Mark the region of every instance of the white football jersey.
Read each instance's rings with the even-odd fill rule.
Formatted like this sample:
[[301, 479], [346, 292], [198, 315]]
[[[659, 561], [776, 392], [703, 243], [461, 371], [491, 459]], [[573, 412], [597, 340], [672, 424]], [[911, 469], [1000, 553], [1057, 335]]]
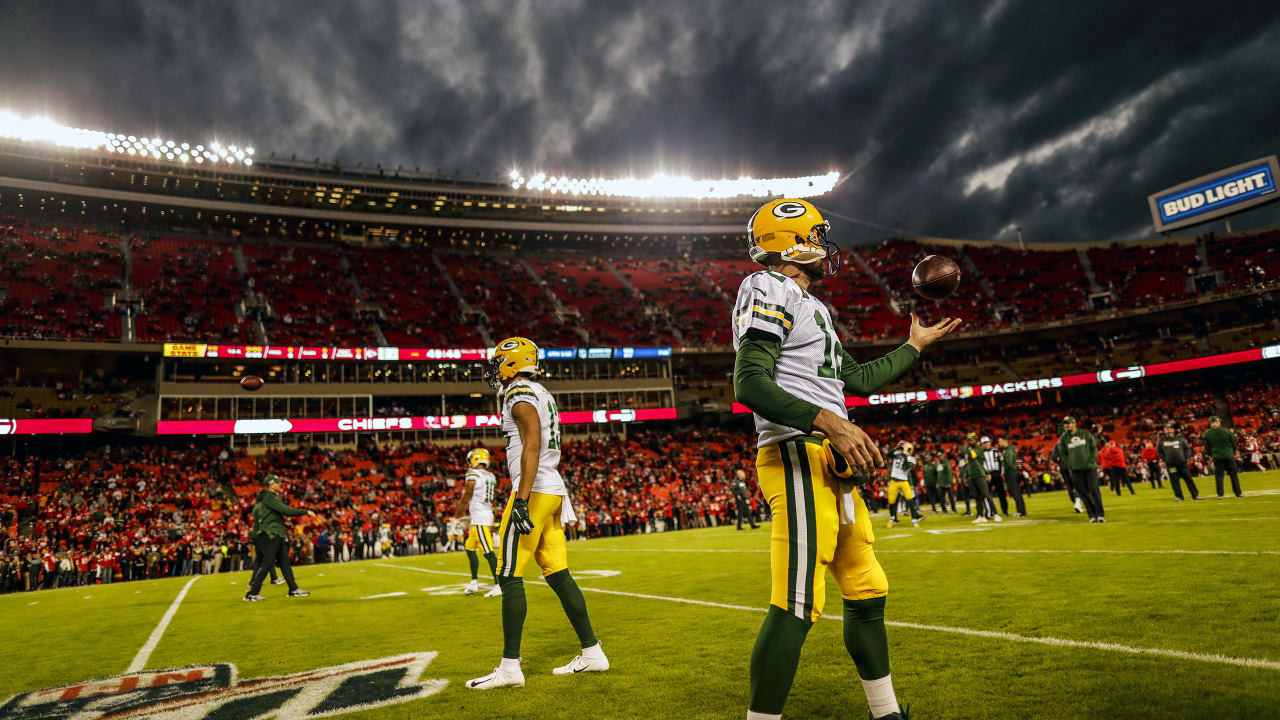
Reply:
[[497, 482], [496, 475], [484, 468], [470, 468], [464, 478], [468, 481], [474, 481], [473, 491], [468, 508], [471, 525], [491, 526], [494, 524], [493, 504], [496, 492]]
[[[776, 272], [765, 270], [747, 276], [740, 285], [734, 308], [732, 335], [735, 352], [739, 348], [743, 337], [751, 330], [763, 331], [781, 342], [781, 353], [775, 365], [775, 381], [786, 392], [846, 418], [847, 412], [844, 403], [844, 384], [840, 377], [842, 359], [836, 327], [825, 304], [804, 290], [793, 280]], [[758, 415], [753, 415], [760, 448], [802, 434], [800, 430], [771, 422]]]
[[541, 445], [537, 477], [533, 479], [532, 492], [562, 496], [567, 496], [566, 486], [557, 468], [561, 455], [561, 433], [557, 406], [553, 397], [541, 384], [525, 379], [518, 379], [506, 387], [500, 394], [502, 405], [502, 430], [508, 437], [507, 451], [508, 473], [512, 483], [512, 493], [519, 489], [521, 478], [521, 459], [523, 447], [517, 424], [511, 410], [520, 402], [530, 403], [537, 410], [541, 427]]
[[903, 481], [911, 481], [910, 469], [917, 464], [916, 457], [907, 454], [904, 450], [898, 450], [893, 452], [891, 456], [890, 477], [892, 480]]

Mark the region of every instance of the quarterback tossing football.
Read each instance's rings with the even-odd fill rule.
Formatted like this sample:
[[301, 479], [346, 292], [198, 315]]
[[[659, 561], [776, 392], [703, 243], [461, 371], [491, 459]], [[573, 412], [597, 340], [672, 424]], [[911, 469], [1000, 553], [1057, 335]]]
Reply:
[[240, 386], [247, 391], [255, 391], [260, 389], [264, 385], [264, 381], [260, 376], [254, 375], [245, 375], [240, 382]]
[[915, 292], [926, 299], [941, 300], [951, 295], [957, 289], [961, 275], [959, 265], [951, 258], [935, 255], [928, 255], [915, 266], [912, 275], [912, 285]]

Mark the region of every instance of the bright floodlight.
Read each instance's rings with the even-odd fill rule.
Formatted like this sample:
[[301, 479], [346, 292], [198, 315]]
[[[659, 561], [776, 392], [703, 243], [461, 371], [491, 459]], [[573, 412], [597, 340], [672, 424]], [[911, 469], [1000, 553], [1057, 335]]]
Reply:
[[[60, 146], [157, 158], [186, 162], [192, 158], [184, 152], [177, 152], [176, 147], [186, 151], [192, 146], [188, 143], [179, 144], [173, 140], [164, 140], [76, 128], [60, 125], [46, 117], [24, 118], [8, 111], [0, 110], [0, 138], [11, 138], [22, 142], [55, 144]], [[223, 155], [228, 163], [252, 164], [248, 156], [254, 152], [249, 148], [233, 157]], [[204, 150], [203, 146], [195, 145], [198, 154]], [[210, 145], [216, 150], [220, 147], [216, 142]], [[197, 162], [203, 162], [197, 153], [195, 157]], [[208, 156], [215, 161], [219, 156]]]
[[786, 178], [762, 178], [741, 177], [736, 179], [700, 180], [679, 176], [657, 175], [647, 179], [628, 178], [620, 179], [549, 177], [542, 173], [538, 173], [527, 179], [514, 170], [511, 174], [513, 188], [567, 195], [601, 195], [645, 198], [656, 197], [701, 199], [718, 198], [783, 196], [788, 197], [816, 197], [832, 191], [841, 175], [836, 170], [823, 175]]

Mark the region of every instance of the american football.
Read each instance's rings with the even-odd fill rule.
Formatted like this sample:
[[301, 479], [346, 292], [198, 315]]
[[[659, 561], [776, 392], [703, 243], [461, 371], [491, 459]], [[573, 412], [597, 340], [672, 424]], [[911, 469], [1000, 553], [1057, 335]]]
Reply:
[[0, 25], [0, 621], [0, 720], [419, 719], [736, 720], [1280, 719], [1280, 135], [1280, 10], [1274, 4], [923, 2], [365, 2], [118, 3], [13, 3]]
[[961, 277], [960, 267], [952, 259], [936, 255], [928, 255], [918, 262], [912, 272], [911, 280], [913, 289], [921, 296], [930, 300], [942, 300], [954, 293], [959, 285]]

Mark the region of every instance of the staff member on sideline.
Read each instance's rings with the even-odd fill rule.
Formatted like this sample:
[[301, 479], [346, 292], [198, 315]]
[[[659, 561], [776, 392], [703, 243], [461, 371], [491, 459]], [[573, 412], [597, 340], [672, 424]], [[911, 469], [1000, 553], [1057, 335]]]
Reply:
[[1202, 434], [1202, 441], [1206, 452], [1213, 460], [1217, 498], [1224, 498], [1224, 473], [1230, 475], [1233, 492], [1237, 498], [1242, 496], [1238, 464], [1236, 460], [1237, 444], [1235, 433], [1222, 427], [1221, 420], [1217, 415], [1209, 418], [1209, 428]]
[[1158, 456], [1166, 465], [1176, 501], [1183, 501], [1183, 495], [1179, 482], [1179, 478], [1186, 483], [1190, 494], [1193, 500], [1200, 500], [1199, 492], [1189, 471], [1188, 462], [1191, 456], [1191, 446], [1185, 438], [1177, 434], [1175, 425], [1171, 422], [1165, 428], [1163, 437], [1159, 441], [1157, 447]]
[[261, 601], [266, 599], [258, 595], [268, 570], [277, 563], [289, 588], [288, 597], [307, 597], [310, 593], [299, 588], [296, 584], [288, 554], [288, 540], [283, 516], [316, 516], [313, 511], [290, 508], [279, 498], [280, 478], [270, 473], [263, 480], [264, 487], [252, 509], [253, 524], [251, 536], [259, 562], [255, 566], [248, 591], [243, 599], [247, 601]]
[[1064, 432], [1056, 445], [1068, 474], [1068, 481], [1074, 485], [1077, 497], [1082, 500], [1091, 523], [1105, 523], [1105, 514], [1098, 485], [1097, 459], [1098, 451], [1095, 438], [1091, 433], [1078, 428], [1073, 417], [1064, 417], [1063, 422]]
[[996, 522], [1001, 522], [1002, 518], [997, 512], [987, 481], [988, 474], [983, 465], [983, 451], [974, 432], [969, 432], [966, 437], [966, 446], [962, 448], [960, 457], [961, 475], [968, 485], [977, 505], [975, 512], [977, 516], [972, 523], [977, 524], [988, 522], [988, 518]]
[[1007, 435], [1003, 435], [998, 439], [998, 444], [1001, 449], [1002, 457], [1002, 463], [1006, 488], [1014, 500], [1016, 513], [1014, 517], [1025, 517], [1027, 512], [1021, 489], [1021, 478], [1017, 450]]

